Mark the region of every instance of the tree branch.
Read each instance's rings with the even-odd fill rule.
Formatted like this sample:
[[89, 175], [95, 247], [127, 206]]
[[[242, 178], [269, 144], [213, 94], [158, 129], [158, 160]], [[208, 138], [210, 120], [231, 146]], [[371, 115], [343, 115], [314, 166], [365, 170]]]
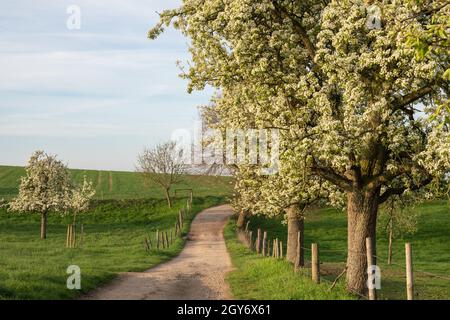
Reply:
[[434, 90], [430, 85], [426, 85], [428, 86], [423, 87], [416, 91], [408, 94], [398, 99], [395, 103], [396, 110], [400, 109], [403, 110], [406, 105], [410, 104], [423, 97], [430, 93]]
[[[389, 199], [390, 196], [395, 195], [400, 195], [407, 189], [406, 185], [401, 187], [393, 188], [389, 188], [380, 196], [379, 200], [379, 204], [381, 204], [385, 202]], [[433, 177], [429, 176], [424, 180], [418, 184], [413, 185], [410, 189], [414, 191], [419, 189], [425, 186], [431, 182]]]
[[352, 190], [352, 181], [343, 176], [340, 175], [329, 168], [325, 168], [317, 165], [317, 164], [314, 160], [314, 163], [312, 169], [313, 172], [319, 175], [325, 179], [333, 183], [343, 190], [348, 191]]

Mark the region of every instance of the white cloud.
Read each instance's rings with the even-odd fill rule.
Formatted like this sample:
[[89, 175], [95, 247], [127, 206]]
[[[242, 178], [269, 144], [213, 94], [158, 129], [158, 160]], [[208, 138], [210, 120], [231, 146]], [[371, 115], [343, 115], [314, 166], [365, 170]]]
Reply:
[[[147, 30], [158, 20], [155, 11], [176, 7], [181, 1], [156, 0], [16, 0], [0, 1], [0, 148], [10, 152], [0, 154], [0, 163], [21, 163], [33, 149], [48, 148], [50, 152], [66, 154], [66, 160], [78, 167], [132, 168], [133, 153], [143, 146], [170, 136], [171, 131], [177, 128], [189, 128], [197, 118], [197, 106], [206, 103], [211, 92], [190, 95], [186, 94], [186, 82], [178, 78], [179, 71], [175, 64], [176, 60], [186, 61], [188, 57], [186, 41], [176, 30], [169, 30], [154, 42], [146, 38]], [[82, 30], [71, 31], [66, 28], [67, 5], [78, 4], [82, 11]], [[128, 150], [131, 154], [117, 158], [118, 150]], [[84, 147], [88, 140], [90, 145], [88, 152]]]

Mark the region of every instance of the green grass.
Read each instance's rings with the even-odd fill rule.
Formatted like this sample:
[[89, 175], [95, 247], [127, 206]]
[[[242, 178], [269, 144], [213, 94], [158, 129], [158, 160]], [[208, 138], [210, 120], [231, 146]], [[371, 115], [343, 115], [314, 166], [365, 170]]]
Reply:
[[[413, 250], [413, 263], [416, 299], [450, 299], [450, 281], [429, 276], [419, 271], [426, 271], [450, 278], [450, 211], [446, 201], [425, 203], [415, 208], [420, 214], [418, 229], [417, 233], [395, 241], [393, 247], [393, 265], [387, 265], [387, 251], [388, 243], [386, 237], [380, 233], [377, 237], [377, 248], [378, 264], [381, 269], [381, 289], [378, 293], [380, 299], [405, 299], [404, 242], [411, 242]], [[343, 270], [346, 258], [347, 220], [344, 212], [328, 208], [318, 210], [307, 215], [305, 225], [305, 248], [310, 248], [311, 243], [316, 242], [320, 244], [321, 276], [329, 284]], [[295, 294], [295, 289], [289, 289], [290, 285], [272, 284], [279, 290], [285, 290], [290, 293], [281, 292], [277, 294], [273, 289], [265, 289], [256, 284], [257, 281], [270, 281], [279, 275], [271, 275], [271, 272], [284, 274], [289, 271], [290, 267], [281, 262], [270, 259], [263, 259], [250, 254], [242, 256], [242, 250], [234, 249], [235, 244], [229, 239], [228, 241], [236, 262], [244, 268], [230, 277], [233, 291], [241, 298], [250, 298], [254, 296], [259, 298], [282, 297], [302, 297], [301, 294]], [[280, 219], [271, 219], [260, 216], [250, 218], [249, 228], [255, 232], [258, 227], [268, 232], [269, 239], [280, 238], [285, 244], [287, 229]], [[259, 290], [271, 290], [266, 293], [258, 292], [245, 294], [245, 286]], [[248, 269], [255, 264], [262, 276], [253, 273]], [[310, 260], [310, 252], [307, 250], [305, 259]], [[294, 275], [286, 275], [287, 279]]]
[[[85, 175], [94, 183], [97, 199], [130, 199], [153, 198], [163, 198], [163, 192], [157, 185], [145, 186], [142, 178], [138, 173], [132, 172], [104, 171], [72, 169], [70, 171], [73, 181], [80, 183]], [[174, 195], [175, 189], [181, 189], [192, 188], [196, 197], [213, 196], [226, 196], [230, 194], [232, 185], [230, 177], [205, 176], [186, 175], [182, 182], [173, 187], [172, 192]], [[0, 166], [0, 199], [10, 199], [17, 194], [21, 176], [25, 175], [25, 169], [22, 167]], [[187, 195], [188, 191], [180, 191], [179, 195]]]
[[[64, 217], [54, 214], [49, 215], [48, 236], [47, 240], [39, 240], [39, 214], [12, 214], [0, 209], [0, 299], [71, 299], [113, 279], [120, 272], [141, 271], [176, 256], [183, 247], [183, 240], [179, 239], [168, 249], [147, 253], [144, 249], [143, 240], [146, 235], [154, 239], [156, 229], [164, 230], [174, 227], [179, 208], [185, 205], [186, 198], [176, 199], [174, 208], [169, 210], [164, 200], [160, 199], [146, 200], [108, 200], [95, 202], [91, 211], [79, 217], [79, 222], [84, 224], [85, 235], [83, 248], [78, 247], [73, 249], [65, 248], [66, 229], [71, 220], [70, 216]], [[206, 208], [223, 202], [223, 198], [217, 197], [194, 198], [192, 214], [185, 225], [185, 233], [194, 214]], [[66, 285], [67, 275], [66, 270], [69, 265], [78, 265], [81, 269], [81, 290], [67, 290]]]
[[328, 284], [318, 284], [313, 283], [308, 274], [307, 270], [302, 270], [298, 273], [294, 273], [292, 265], [285, 261], [267, 257], [263, 257], [252, 252], [237, 239], [234, 220], [230, 220], [225, 229], [224, 233], [228, 250], [230, 253], [235, 270], [229, 273], [227, 277], [233, 296], [237, 299], [251, 300], [255, 299], [262, 300], [344, 300], [353, 298], [345, 292], [342, 283], [330, 291]]

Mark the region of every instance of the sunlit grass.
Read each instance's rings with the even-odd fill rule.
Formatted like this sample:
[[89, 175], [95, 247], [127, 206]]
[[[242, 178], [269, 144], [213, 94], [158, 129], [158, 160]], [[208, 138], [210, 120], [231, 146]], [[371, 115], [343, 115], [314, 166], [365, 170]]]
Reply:
[[[144, 248], [144, 237], [154, 237], [155, 229], [166, 230], [174, 227], [179, 208], [185, 205], [186, 198], [175, 201], [175, 207], [169, 211], [164, 200], [121, 200], [101, 201], [95, 204], [95, 208], [79, 218], [78, 226], [83, 223], [85, 232], [83, 246], [71, 249], [65, 247], [67, 224], [71, 223], [71, 217], [62, 217], [54, 213], [49, 216], [48, 236], [46, 240], [39, 240], [39, 214], [12, 214], [0, 209], [0, 299], [69, 299], [89, 291], [113, 278], [120, 272], [145, 270], [154, 265], [167, 260], [177, 255], [183, 247], [183, 240], [179, 239], [169, 248], [161, 251], [152, 250], [149, 254]], [[70, 290], [66, 289], [67, 269], [68, 265], [78, 265], [81, 269], [81, 290]], [[194, 198], [193, 213], [222, 202], [222, 197]], [[194, 214], [188, 219], [183, 232], [187, 232], [190, 221]]]
[[[446, 201], [438, 201], [423, 204], [411, 210], [416, 210], [420, 213], [417, 233], [395, 241], [393, 247], [393, 265], [387, 265], [388, 240], [383, 234], [377, 234], [377, 248], [378, 264], [381, 269], [381, 289], [378, 293], [380, 299], [406, 299], [405, 280], [405, 255], [404, 242], [411, 242], [413, 250], [413, 263], [416, 299], [450, 299], [450, 280], [442, 279], [425, 274], [419, 271], [425, 271], [450, 278], [450, 211]], [[297, 297], [301, 299], [305, 298], [307, 293], [296, 293], [295, 283], [291, 289], [291, 284], [276, 284], [278, 280], [282, 283], [289, 282], [283, 277], [295, 277], [289, 272], [293, 268], [284, 262], [267, 259], [263, 259], [252, 254], [243, 254], [244, 248], [237, 250], [229, 235], [229, 245], [234, 255], [240, 254], [235, 259], [241, 267], [234, 273], [230, 277], [233, 289], [239, 298], [249, 298], [253, 296], [261, 298]], [[305, 225], [305, 247], [310, 248], [313, 242], [319, 242], [322, 278], [329, 288], [331, 283], [344, 268], [347, 254], [347, 222], [345, 212], [326, 208], [315, 211], [307, 215]], [[279, 238], [286, 244], [287, 228], [280, 219], [271, 219], [261, 216], [255, 216], [250, 219], [249, 229], [256, 231], [258, 227], [268, 232], [269, 239]], [[271, 286], [278, 289], [265, 289], [256, 282], [268, 283], [272, 279], [278, 279]], [[328, 292], [324, 292], [323, 300], [330, 297]], [[306, 251], [306, 259], [310, 261], [310, 252]], [[252, 268], [259, 270], [260, 275], [253, 273]], [[245, 287], [251, 288], [250, 292], [245, 294]], [[344, 285], [345, 278], [341, 279], [339, 284]], [[277, 269], [282, 275], [273, 274]], [[310, 298], [317, 298], [312, 292]], [[298, 288], [303, 288], [305, 284], [301, 284]], [[227, 232], [231, 232], [230, 226]]]

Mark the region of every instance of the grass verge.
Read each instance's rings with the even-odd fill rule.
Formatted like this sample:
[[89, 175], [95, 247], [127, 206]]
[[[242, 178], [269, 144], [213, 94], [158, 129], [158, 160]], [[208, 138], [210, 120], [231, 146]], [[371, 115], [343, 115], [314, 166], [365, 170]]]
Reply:
[[229, 284], [233, 295], [236, 299], [251, 300], [342, 300], [352, 299], [352, 297], [346, 293], [342, 285], [338, 285], [332, 290], [330, 290], [330, 285], [324, 283], [317, 285], [310, 278], [306, 269], [296, 273], [293, 270], [293, 266], [284, 260], [279, 260], [267, 257], [263, 257], [252, 252], [237, 239], [235, 225], [235, 220], [230, 219], [224, 231], [227, 248], [230, 254], [235, 270], [231, 272], [227, 275], [227, 280]]
[[[429, 300], [444, 299], [450, 299], [450, 211], [446, 201], [435, 201], [422, 204], [410, 210], [417, 210], [419, 216], [417, 233], [395, 240], [393, 247], [393, 264], [387, 265], [388, 240], [384, 234], [379, 232], [377, 236], [377, 263], [381, 271], [381, 290], [377, 290], [378, 298], [392, 300], [406, 299], [405, 268], [405, 255], [404, 242], [412, 243], [415, 299], [425, 299]], [[323, 208], [307, 214], [305, 222], [305, 247], [310, 248], [313, 242], [319, 243], [319, 249], [321, 265], [321, 278], [325, 281], [333, 281], [344, 269], [347, 253], [347, 221], [345, 212], [329, 208]], [[258, 227], [268, 232], [268, 239], [279, 238], [286, 244], [287, 234], [287, 228], [280, 219], [261, 216], [255, 216], [250, 219], [249, 229], [255, 234]], [[305, 259], [310, 261], [310, 251], [305, 251]], [[443, 277], [431, 276], [429, 272]], [[346, 277], [342, 277], [340, 282], [344, 282]]]

